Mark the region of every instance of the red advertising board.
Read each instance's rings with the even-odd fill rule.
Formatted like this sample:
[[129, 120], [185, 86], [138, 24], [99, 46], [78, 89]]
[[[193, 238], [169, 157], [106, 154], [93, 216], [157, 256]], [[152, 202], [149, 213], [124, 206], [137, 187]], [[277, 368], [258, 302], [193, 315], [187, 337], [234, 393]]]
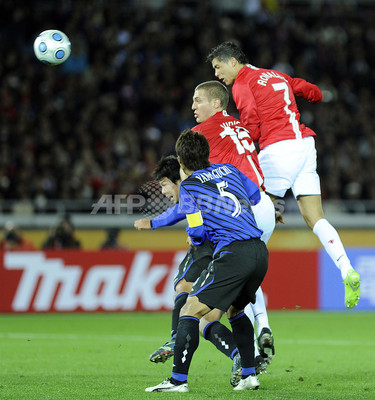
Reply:
[[269, 266], [267, 274], [262, 285], [262, 289], [265, 296], [268, 309], [294, 309], [298, 308], [307, 309], [318, 309], [318, 251], [270, 251], [269, 256]]
[[[0, 312], [44, 312], [145, 311], [157, 311], [170, 310], [173, 306], [173, 279], [179, 264], [185, 255], [184, 251], [109, 251], [65, 251], [7, 252], [0, 254]], [[269, 271], [262, 287], [268, 301], [268, 309], [292, 308], [299, 306], [306, 308], [317, 308], [317, 252], [271, 252]]]

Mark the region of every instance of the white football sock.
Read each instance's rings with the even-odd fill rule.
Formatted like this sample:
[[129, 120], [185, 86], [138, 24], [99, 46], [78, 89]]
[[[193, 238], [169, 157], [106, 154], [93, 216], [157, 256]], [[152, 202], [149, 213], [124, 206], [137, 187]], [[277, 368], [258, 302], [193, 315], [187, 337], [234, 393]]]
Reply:
[[[252, 308], [251, 307], [251, 303], [250, 303], [245, 307], [244, 311], [246, 315], [247, 315], [251, 322], [254, 328], [255, 324], [255, 320]], [[255, 329], [254, 330], [255, 332]]]
[[337, 267], [341, 270], [342, 279], [346, 279], [345, 278], [348, 272], [352, 267], [339, 236], [337, 232], [333, 226], [325, 219], [321, 219], [316, 222], [313, 228], [314, 234], [318, 236], [318, 237], [328, 254], [331, 258]]
[[254, 356], [256, 357], [260, 355], [258, 347], [257, 338], [254, 332], [254, 347], [255, 351]]
[[267, 328], [272, 332], [271, 328], [269, 324], [267, 312], [264, 299], [263, 293], [261, 288], [259, 287], [258, 291], [256, 293], [256, 303], [252, 305], [253, 312], [255, 317], [257, 332], [257, 336], [259, 336], [260, 335], [263, 328]]
[[245, 309], [245, 313], [249, 316], [250, 313], [253, 319], [255, 319], [257, 336], [260, 336], [261, 330], [265, 327], [271, 330], [269, 325], [267, 312], [265, 304], [264, 297], [261, 287], [259, 287], [256, 293], [256, 300], [255, 304], [250, 303]]

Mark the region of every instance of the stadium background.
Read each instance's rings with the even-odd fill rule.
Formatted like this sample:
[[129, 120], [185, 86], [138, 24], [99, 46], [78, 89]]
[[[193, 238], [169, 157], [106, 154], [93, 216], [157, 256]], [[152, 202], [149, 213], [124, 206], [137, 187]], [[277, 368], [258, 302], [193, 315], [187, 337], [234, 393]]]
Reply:
[[[1, 36], [0, 43], [2, 58], [0, 66], [0, 168], [1, 226], [11, 219], [22, 229], [24, 236], [40, 249], [49, 232], [66, 212], [70, 215], [83, 251], [97, 251], [105, 239], [107, 228], [120, 227], [119, 244], [129, 253], [123, 257], [130, 260], [138, 250], [170, 252], [165, 262], [171, 269], [173, 254], [185, 248], [185, 235], [182, 227], [161, 232], [136, 232], [131, 228], [134, 219], [151, 211], [122, 207], [120, 216], [102, 209], [98, 215], [90, 214], [93, 206], [103, 195], [138, 194], [147, 182], [156, 162], [162, 154], [173, 153], [175, 139], [183, 129], [196, 125], [191, 110], [191, 96], [197, 83], [214, 78], [212, 68], [204, 61], [208, 50], [221, 41], [233, 39], [239, 42], [254, 65], [273, 68], [314, 82], [324, 91], [324, 101], [319, 105], [300, 102], [301, 120], [317, 132], [318, 168], [327, 218], [338, 228], [344, 244], [359, 252], [365, 278], [364, 307], [374, 309], [375, 301], [370, 294], [375, 292], [375, 114], [373, 110], [375, 82], [375, 3], [369, 0], [347, 1], [214, 1], [53, 1], [35, 0], [32, 14], [24, 3], [9, 1], [0, 3]], [[334, 299], [334, 292], [326, 294], [324, 279], [339, 281], [339, 274], [321, 252], [319, 240], [306, 228], [289, 193], [283, 205], [288, 225], [278, 227], [270, 242], [270, 251], [287, 251], [288, 263], [280, 267], [298, 269], [304, 262], [304, 254], [314, 254], [314, 302], [306, 308], [323, 307], [324, 296]], [[32, 51], [32, 43], [38, 32], [55, 27], [66, 32], [72, 43], [72, 56], [60, 67], [47, 67], [36, 61]], [[5, 285], [11, 271], [5, 269], [3, 258], [1, 286]], [[78, 263], [64, 252], [59, 255], [67, 265]], [[306, 278], [302, 276], [295, 277], [294, 284], [301, 285]], [[341, 308], [332, 301], [326, 308]], [[288, 306], [301, 306], [294, 298]], [[228, 111], [237, 114], [232, 101]], [[336, 275], [324, 275], [329, 267]], [[108, 252], [107, 263], [113, 265]]]

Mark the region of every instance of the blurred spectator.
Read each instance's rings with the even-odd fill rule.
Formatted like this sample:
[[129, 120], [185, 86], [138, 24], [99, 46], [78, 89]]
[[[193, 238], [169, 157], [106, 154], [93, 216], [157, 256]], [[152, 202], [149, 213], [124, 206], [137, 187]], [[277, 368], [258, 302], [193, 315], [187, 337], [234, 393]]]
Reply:
[[74, 249], [80, 249], [81, 245], [80, 241], [74, 236], [74, 227], [71, 221], [69, 216], [64, 216], [56, 227], [52, 228], [46, 240], [41, 247], [44, 249], [61, 249], [65, 248]]
[[15, 201], [12, 205], [12, 212], [14, 215], [21, 216], [26, 216], [28, 217], [33, 215], [34, 213], [34, 207], [32, 203], [29, 199], [24, 199], [20, 198], [19, 200]]
[[20, 229], [11, 221], [6, 222], [0, 243], [0, 250], [5, 251], [30, 251], [35, 250], [33, 243], [29, 241], [22, 236], [22, 231], [21, 233]]
[[105, 241], [100, 247], [102, 249], [112, 249], [127, 250], [127, 248], [123, 246], [121, 246], [118, 242], [118, 236], [120, 232], [120, 228], [111, 228], [107, 230], [107, 237]]

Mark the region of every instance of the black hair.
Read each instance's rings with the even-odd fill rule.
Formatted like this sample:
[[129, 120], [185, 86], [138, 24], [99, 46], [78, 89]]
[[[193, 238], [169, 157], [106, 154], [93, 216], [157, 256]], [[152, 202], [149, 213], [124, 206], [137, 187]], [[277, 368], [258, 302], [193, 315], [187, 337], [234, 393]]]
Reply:
[[152, 174], [155, 180], [159, 181], [164, 178], [167, 178], [175, 184], [180, 180], [180, 173], [179, 175], [180, 166], [176, 156], [170, 155], [160, 159], [155, 168]]
[[186, 129], [180, 135], [176, 143], [176, 152], [181, 162], [185, 167], [191, 171], [194, 171], [208, 167], [210, 163], [208, 159], [210, 150], [208, 141], [201, 133]]
[[220, 61], [227, 62], [233, 57], [241, 64], [247, 64], [249, 63], [248, 59], [244, 53], [239, 46], [234, 43], [230, 41], [226, 41], [211, 49], [206, 60], [211, 63], [216, 57]]

